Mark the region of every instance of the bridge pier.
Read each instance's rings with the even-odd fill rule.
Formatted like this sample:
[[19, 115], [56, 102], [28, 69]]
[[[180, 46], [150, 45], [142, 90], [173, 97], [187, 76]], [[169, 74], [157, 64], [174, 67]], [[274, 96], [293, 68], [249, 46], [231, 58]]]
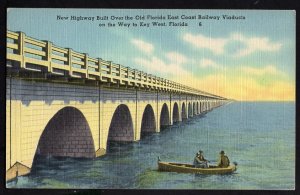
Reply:
[[182, 101], [181, 106], [181, 117], [182, 121], [188, 118], [187, 107], [186, 108], [186, 104], [187, 106], [186, 101]]

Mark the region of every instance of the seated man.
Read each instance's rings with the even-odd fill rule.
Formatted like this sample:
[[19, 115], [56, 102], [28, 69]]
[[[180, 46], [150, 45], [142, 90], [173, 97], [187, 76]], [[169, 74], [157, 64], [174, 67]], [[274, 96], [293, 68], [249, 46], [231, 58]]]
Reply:
[[221, 150], [220, 155], [217, 165], [218, 167], [225, 168], [229, 166], [230, 165], [230, 161], [228, 157], [226, 156], [224, 151], [222, 151]]
[[206, 163], [210, 162], [204, 158], [203, 151], [201, 150], [199, 150], [198, 154], [199, 152], [199, 158], [201, 162], [202, 168], [208, 168], [208, 164]]
[[201, 150], [196, 154], [196, 157], [194, 159], [194, 166], [197, 168], [206, 168], [208, 167], [207, 163], [208, 161], [204, 158], [203, 153]]

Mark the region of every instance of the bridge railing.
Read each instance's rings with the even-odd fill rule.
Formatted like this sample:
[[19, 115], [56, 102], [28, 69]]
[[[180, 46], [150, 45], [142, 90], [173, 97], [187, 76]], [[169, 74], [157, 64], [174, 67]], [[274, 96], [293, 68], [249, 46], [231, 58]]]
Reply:
[[69, 48], [63, 48], [56, 45], [49, 41], [43, 41], [35, 39], [25, 35], [23, 32], [17, 32], [7, 31], [7, 61], [19, 62], [17, 66], [15, 63], [6, 66], [34, 71], [46, 72], [58, 75], [63, 75], [77, 78], [81, 78], [95, 80], [99, 80], [102, 82], [107, 82], [122, 85], [133, 86], [168, 91], [193, 94], [218, 99], [224, 99], [221, 97], [205, 92], [162, 78], [134, 69], [117, 64], [110, 61], [106, 61], [100, 58], [93, 58], [84, 53], [77, 52]]

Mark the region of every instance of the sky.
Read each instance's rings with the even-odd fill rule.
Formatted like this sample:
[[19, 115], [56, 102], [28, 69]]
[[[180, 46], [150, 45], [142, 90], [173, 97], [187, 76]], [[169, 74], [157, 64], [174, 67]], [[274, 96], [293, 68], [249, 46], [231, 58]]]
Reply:
[[[9, 8], [7, 16], [7, 29], [13, 31], [22, 31], [28, 36], [42, 40], [49, 40], [55, 45], [72, 49], [78, 52], [87, 53], [92, 57], [97, 57], [140, 70], [227, 98], [242, 101], [295, 101], [295, 11], [247, 10], [217, 10], [151, 9], [124, 10], [116, 9], [48, 9]], [[94, 21], [70, 20], [70, 16], [94, 17]], [[185, 22], [189, 26], [168, 26], [172, 22]], [[223, 19], [223, 15], [232, 16], [241, 16], [246, 19]], [[151, 26], [154, 21], [166, 22], [166, 26]], [[166, 20], [156, 19], [147, 19], [147, 15], [158, 17], [165, 16]], [[199, 14], [203, 17], [221, 17], [218, 19], [198, 19]], [[118, 22], [130, 23], [130, 27], [118, 26]], [[109, 20], [96, 20], [97, 16], [101, 17], [108, 16]], [[182, 15], [186, 18], [194, 15], [197, 19], [181, 19]], [[58, 16], [69, 17], [68, 20], [58, 20]], [[179, 19], [167, 19], [168, 14], [174, 17], [179, 16]], [[140, 22], [144, 23], [150, 23], [149, 27], [140, 26]], [[108, 27], [108, 22], [115, 23], [116, 27]], [[125, 16], [133, 17], [133, 20], [125, 20]], [[141, 16], [145, 16], [146, 20], [140, 20]], [[133, 27], [131, 23], [136, 23], [138, 27]], [[123, 20], [118, 20], [117, 17], [123, 17]], [[100, 22], [106, 26], [99, 26]]]

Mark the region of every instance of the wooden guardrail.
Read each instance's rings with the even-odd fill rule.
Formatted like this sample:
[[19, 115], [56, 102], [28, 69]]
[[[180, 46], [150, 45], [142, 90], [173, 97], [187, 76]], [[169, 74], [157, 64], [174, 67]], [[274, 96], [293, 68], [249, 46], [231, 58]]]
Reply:
[[38, 40], [25, 35], [23, 32], [15, 32], [7, 30], [7, 60], [15, 61], [19, 62], [21, 69], [25, 69], [31, 71], [46, 71], [53, 74], [62, 75], [67, 75], [71, 77], [81, 78], [95, 80], [100, 80], [101, 82], [118, 83], [119, 85], [136, 86], [144, 88], [149, 88], [159, 90], [184, 93], [198, 95], [215, 99], [226, 99], [221, 97], [199, 90], [162, 78], [134, 69], [117, 64], [110, 61], [106, 61], [100, 58], [93, 58], [84, 53], [80, 53], [68, 48], [63, 48], [55, 45], [51, 42]]

